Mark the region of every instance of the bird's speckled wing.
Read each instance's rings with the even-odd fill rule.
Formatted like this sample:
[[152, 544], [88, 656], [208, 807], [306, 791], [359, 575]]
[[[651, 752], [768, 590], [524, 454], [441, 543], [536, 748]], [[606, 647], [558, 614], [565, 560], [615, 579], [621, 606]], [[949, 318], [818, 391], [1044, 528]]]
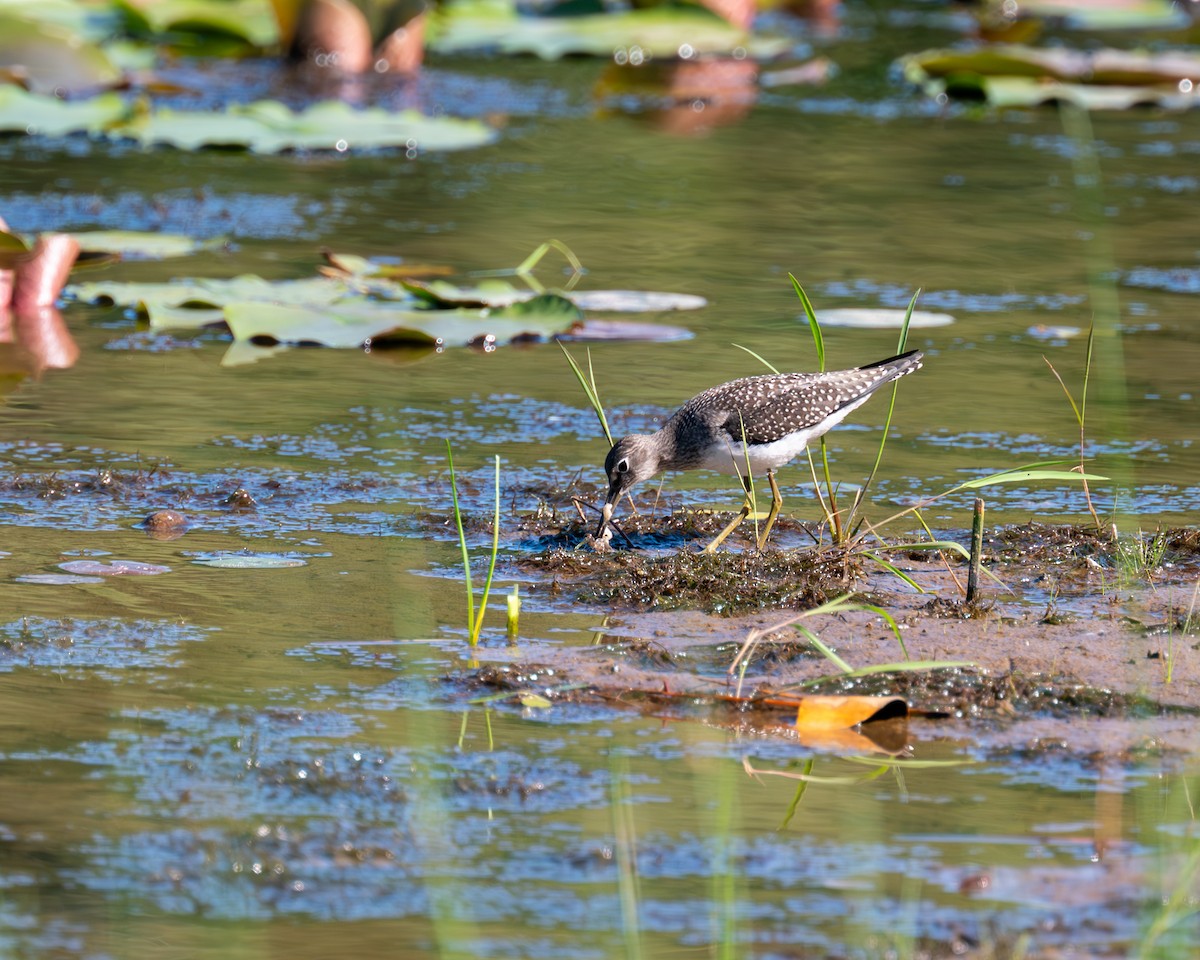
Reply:
[[863, 400], [878, 388], [921, 367], [921, 354], [914, 353], [856, 369], [819, 373], [794, 373], [743, 378], [709, 389], [698, 395], [688, 404], [698, 415], [727, 434], [732, 441], [747, 440], [752, 444], [768, 443], [794, 432], [813, 429], [845, 408]]

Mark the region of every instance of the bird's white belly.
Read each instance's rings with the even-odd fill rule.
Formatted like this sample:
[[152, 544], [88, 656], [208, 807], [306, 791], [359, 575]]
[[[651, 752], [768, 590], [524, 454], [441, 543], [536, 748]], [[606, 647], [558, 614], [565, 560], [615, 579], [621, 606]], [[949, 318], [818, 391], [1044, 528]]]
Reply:
[[[802, 453], [816, 431], [806, 431], [793, 434], [768, 444], [751, 445], [749, 455], [750, 474], [760, 476], [770, 470], [775, 470], [794, 459]], [[747, 460], [746, 445], [740, 441], [710, 446], [701, 468], [737, 476], [744, 476], [747, 472]]]

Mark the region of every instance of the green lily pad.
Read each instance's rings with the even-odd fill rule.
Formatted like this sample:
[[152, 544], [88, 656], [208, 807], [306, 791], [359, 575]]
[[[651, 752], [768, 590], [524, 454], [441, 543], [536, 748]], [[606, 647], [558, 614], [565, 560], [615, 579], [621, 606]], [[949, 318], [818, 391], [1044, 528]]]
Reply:
[[37, 24], [61, 28], [83, 39], [99, 42], [112, 34], [115, 26], [115, 18], [102, 8], [72, 0], [0, 0], [1, 16], [19, 19]]
[[231, 37], [261, 48], [275, 45], [279, 40], [279, 32], [275, 16], [268, 0], [157, 0], [153, 2], [139, 3], [128, 0], [114, 0], [115, 6], [123, 12], [131, 29], [140, 33], [190, 32]]
[[1012, 45], [998, 45], [966, 50], [934, 50], [908, 56], [901, 61], [906, 77], [932, 95], [944, 94], [983, 100], [998, 107], [1029, 106], [1055, 101], [1071, 101], [1089, 109], [1127, 109], [1137, 105], [1154, 104], [1173, 109], [1183, 109], [1197, 104], [1195, 78], [1200, 77], [1200, 57], [1178, 52], [1147, 54], [1108, 49], [1086, 52], [1062, 48], [1043, 49]]
[[35, 22], [13, 16], [6, 11], [0, 13], [0, 69], [18, 73], [30, 89], [38, 93], [48, 94], [57, 90], [72, 91], [85, 91], [115, 86], [123, 78], [120, 69], [112, 63], [101, 48], [68, 28], [54, 24]]
[[1021, 0], [1019, 11], [1021, 18], [1051, 19], [1068, 27], [1084, 30], [1129, 30], [1133, 29], [1172, 30], [1186, 28], [1190, 22], [1188, 14], [1176, 4], [1166, 0], [1126, 0], [1122, 2], [1082, 3], [1077, 0]]
[[127, 109], [119, 94], [111, 92], [85, 100], [65, 101], [55, 97], [31, 93], [16, 85], [0, 84], [0, 131], [57, 137], [82, 132], [94, 135], [102, 134], [125, 116]]
[[545, 339], [569, 332], [582, 317], [573, 305], [561, 298], [548, 296], [503, 310], [422, 310], [400, 309], [393, 304], [364, 299], [347, 299], [319, 309], [304, 306], [257, 302], [228, 303], [224, 310], [226, 321], [235, 339], [289, 343], [312, 343], [349, 349], [371, 343], [422, 343], [440, 346], [476, 344], [493, 345], [526, 338]]
[[317, 277], [272, 282], [255, 275], [243, 275], [234, 278], [182, 280], [164, 283], [100, 282], [73, 284], [66, 288], [66, 295], [87, 303], [104, 303], [137, 308], [150, 318], [154, 327], [154, 316], [168, 319], [161, 326], [202, 326], [211, 321], [205, 320], [184, 324], [171, 320], [183, 320], [187, 313], [220, 310], [225, 304], [236, 301], [256, 300], [318, 306], [332, 303], [351, 294], [350, 288], [337, 278]]
[[626, 51], [626, 55], [657, 57], [691, 56], [695, 54], [734, 54], [738, 51], [760, 60], [782, 54], [790, 47], [787, 41], [753, 36], [699, 7], [659, 7], [589, 15], [553, 17], [521, 16], [513, 3], [502, 0], [458, 0], [439, 6], [426, 30], [427, 47], [442, 54], [478, 50], [494, 50], [506, 54], [529, 54], [551, 61], [570, 55], [614, 56], [614, 51]]
[[126, 259], [162, 259], [189, 255], [200, 250], [218, 248], [224, 243], [224, 239], [201, 241], [185, 235], [177, 234], [114, 230], [80, 232], [71, 234], [79, 244], [82, 252], [103, 252], [117, 254]]
[[[619, 290], [572, 291], [555, 291], [581, 310], [603, 312], [655, 312], [699, 309], [707, 305], [707, 301], [701, 296], [664, 292]], [[530, 300], [536, 296], [535, 292], [498, 280], [486, 280], [473, 287], [458, 286], [447, 281], [422, 282], [407, 280], [401, 282], [404, 288], [429, 303], [438, 307], [473, 306], [505, 306]]]
[[163, 108], [136, 118], [117, 132], [146, 144], [166, 144], [187, 150], [208, 146], [243, 147], [257, 153], [277, 153], [293, 149], [344, 151], [402, 146], [409, 149], [441, 151], [477, 147], [495, 140], [496, 132], [481, 122], [447, 117], [427, 117], [414, 110], [392, 112], [378, 108], [357, 110], [340, 101], [321, 102], [297, 112], [278, 101], [260, 101], [246, 105], [232, 104], [220, 113]]
[[297, 149], [339, 151], [393, 147], [425, 151], [465, 149], [484, 145], [495, 139], [496, 131], [479, 121], [426, 116], [414, 110], [392, 112], [379, 108], [357, 110], [340, 101], [320, 102], [298, 112], [275, 100], [231, 105], [219, 111], [179, 110], [165, 107], [132, 109], [114, 92], [86, 100], [68, 102], [28, 92], [14, 85], [0, 85], [0, 131], [59, 136], [79, 132], [137, 141], [148, 146], [161, 144], [189, 150], [207, 147], [245, 148], [257, 153], [275, 153]]

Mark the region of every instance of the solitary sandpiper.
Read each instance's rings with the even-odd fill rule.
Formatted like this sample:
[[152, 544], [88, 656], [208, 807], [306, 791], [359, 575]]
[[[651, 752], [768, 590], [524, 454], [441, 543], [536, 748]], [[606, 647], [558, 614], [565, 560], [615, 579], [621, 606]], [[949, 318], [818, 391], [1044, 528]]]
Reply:
[[[628, 435], [612, 446], [604, 465], [609, 482], [598, 537], [605, 533], [617, 501], [635, 484], [666, 470], [706, 469], [737, 475], [749, 495], [751, 476], [765, 472], [772, 492], [772, 503], [757, 545], [763, 549], [783, 501], [773, 472], [799, 455], [809, 441], [824, 434], [868, 400], [875, 390], [920, 368], [923, 354], [916, 350], [854, 369], [820, 373], [791, 373], [756, 376], [734, 380], [704, 391], [684, 403], [657, 432], [647, 435]], [[712, 553], [751, 512], [750, 496], [737, 517], [704, 549]]]

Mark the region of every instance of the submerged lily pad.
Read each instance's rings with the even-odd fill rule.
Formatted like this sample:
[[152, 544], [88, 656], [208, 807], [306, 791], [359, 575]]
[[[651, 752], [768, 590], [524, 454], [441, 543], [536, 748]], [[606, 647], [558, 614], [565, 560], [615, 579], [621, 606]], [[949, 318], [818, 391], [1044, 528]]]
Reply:
[[551, 61], [570, 55], [614, 56], [614, 51], [624, 51], [627, 57], [688, 57], [698, 54], [740, 54], [762, 59], [779, 55], [789, 49], [788, 41], [754, 36], [700, 7], [659, 7], [574, 16], [548, 17], [522, 16], [514, 4], [505, 0], [459, 0], [439, 6], [426, 31], [428, 48], [442, 54], [476, 50], [494, 50], [507, 54], [529, 54]]
[[259, 553], [255, 554], [239, 553], [218, 553], [194, 559], [193, 564], [225, 569], [276, 569], [300, 567], [307, 565], [307, 560], [297, 557], [280, 554]]
[[126, 575], [143, 576], [155, 575], [170, 572], [171, 568], [168, 566], [128, 560], [116, 560], [106, 563], [94, 560], [77, 560], [59, 564], [60, 569], [72, 574], [88, 576], [122, 576]]
[[657, 312], [701, 309], [707, 305], [707, 300], [702, 296], [678, 293], [626, 290], [573, 291], [569, 296], [582, 310], [604, 312]]
[[[907, 311], [898, 309], [874, 308], [821, 309], [816, 313], [820, 326], [874, 329], [899, 329], [903, 324]], [[948, 314], [919, 311], [913, 311], [909, 328], [929, 328], [949, 325], [954, 322], [954, 317]]]
[[103, 577], [93, 576], [85, 576], [76, 574], [36, 573], [20, 575], [14, 578], [15, 582], [26, 584], [53, 585], [99, 584], [104, 582]]

